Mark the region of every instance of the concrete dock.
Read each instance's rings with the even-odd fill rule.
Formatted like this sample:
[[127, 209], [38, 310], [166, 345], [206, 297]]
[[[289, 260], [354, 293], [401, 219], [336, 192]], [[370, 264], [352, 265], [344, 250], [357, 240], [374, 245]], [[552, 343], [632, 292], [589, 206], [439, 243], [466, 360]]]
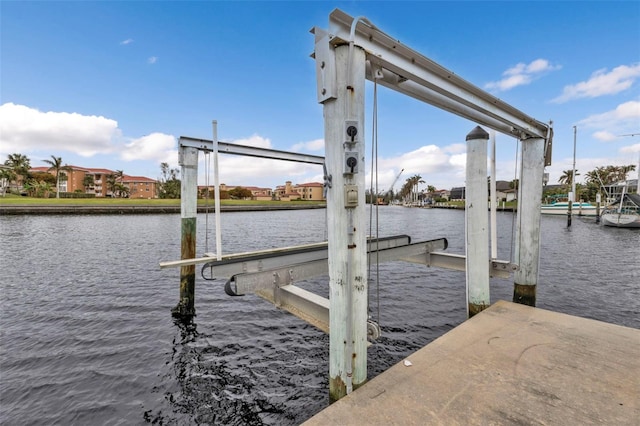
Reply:
[[308, 420], [304, 425], [494, 425], [498, 424], [597, 425], [640, 425], [640, 330], [610, 324], [503, 301], [499, 301], [487, 309], [421, 349]]

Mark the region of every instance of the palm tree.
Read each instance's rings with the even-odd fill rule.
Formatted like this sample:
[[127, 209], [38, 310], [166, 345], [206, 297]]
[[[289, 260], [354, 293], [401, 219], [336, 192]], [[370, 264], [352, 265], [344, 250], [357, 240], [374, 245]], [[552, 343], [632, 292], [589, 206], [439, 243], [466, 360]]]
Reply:
[[95, 185], [95, 179], [94, 175], [88, 174], [84, 176], [83, 181], [83, 185], [85, 189], [85, 193], [87, 191]]
[[630, 172], [635, 171], [636, 167], [635, 165], [628, 165], [624, 166], [619, 166], [618, 169], [618, 180], [621, 181], [625, 181], [627, 180], [627, 176]]
[[31, 168], [30, 164], [30, 160], [27, 156], [17, 153], [9, 154], [4, 164], [10, 167], [13, 172], [13, 179], [16, 183], [16, 187], [20, 187], [25, 182], [29, 169]]
[[48, 171], [54, 171], [56, 178], [56, 198], [59, 198], [59, 191], [61, 175], [63, 171], [70, 171], [73, 169], [67, 165], [62, 165], [62, 161], [61, 157], [56, 157], [53, 155], [51, 155], [51, 160], [47, 159], [42, 161], [52, 166], [48, 168]]
[[15, 172], [11, 169], [7, 167], [7, 168], [2, 167], [0, 170], [0, 191], [4, 197], [6, 192], [6, 190], [9, 186], [11, 182], [15, 180], [16, 176]]
[[111, 194], [111, 198], [116, 196], [117, 186], [117, 180], [115, 174], [108, 174], [106, 177], [106, 181], [107, 191]]
[[[565, 170], [561, 176], [558, 181], [560, 184], [564, 184], [570, 186], [572, 185], [574, 177], [574, 171], [572, 170]], [[581, 175], [576, 171], [575, 176]]]

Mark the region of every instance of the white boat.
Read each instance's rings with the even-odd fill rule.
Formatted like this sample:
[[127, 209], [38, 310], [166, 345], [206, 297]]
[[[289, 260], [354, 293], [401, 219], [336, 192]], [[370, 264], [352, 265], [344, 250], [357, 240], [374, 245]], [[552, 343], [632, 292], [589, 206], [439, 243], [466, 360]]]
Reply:
[[620, 198], [606, 208], [601, 215], [601, 221], [603, 225], [608, 226], [626, 228], [640, 228], [640, 194], [627, 194], [623, 192]]
[[[569, 202], [565, 201], [557, 201], [547, 204], [543, 204], [541, 207], [541, 214], [560, 215], [568, 215]], [[572, 207], [572, 215], [581, 216], [596, 216], [597, 209], [595, 205], [587, 202], [573, 202]]]

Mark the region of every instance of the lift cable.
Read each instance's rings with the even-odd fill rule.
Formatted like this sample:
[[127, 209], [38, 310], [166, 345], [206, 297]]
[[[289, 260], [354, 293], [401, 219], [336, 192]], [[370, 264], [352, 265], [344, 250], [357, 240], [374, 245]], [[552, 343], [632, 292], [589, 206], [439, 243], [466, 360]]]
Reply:
[[206, 187], [204, 195], [205, 195], [205, 253], [209, 253], [209, 231], [210, 233], [209, 224], [209, 207], [210, 175], [211, 171], [210, 156], [210, 151], [204, 151], [204, 157], [205, 179], [205, 187]]
[[[378, 149], [377, 96], [377, 80], [374, 78], [374, 93], [373, 98], [372, 121], [371, 167], [369, 196], [370, 200], [370, 214], [369, 223], [370, 227], [369, 232], [370, 237], [374, 236], [373, 229], [373, 212], [375, 204], [375, 220], [376, 258], [375, 262], [376, 266], [376, 293], [377, 313], [376, 318], [379, 327], [380, 324], [380, 303], [379, 280], [379, 253], [378, 249], [379, 229], [379, 217], [377, 197], [378, 191]], [[367, 257], [367, 262], [369, 282], [371, 282], [371, 252]], [[371, 291], [369, 291], [369, 313], [372, 310], [370, 300]], [[374, 184], [374, 175], [375, 177], [375, 187]]]

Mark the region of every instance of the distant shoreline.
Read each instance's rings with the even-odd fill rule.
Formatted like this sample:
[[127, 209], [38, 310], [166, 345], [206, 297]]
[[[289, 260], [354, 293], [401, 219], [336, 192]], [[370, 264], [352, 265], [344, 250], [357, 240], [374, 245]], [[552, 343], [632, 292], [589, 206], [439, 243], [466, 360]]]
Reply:
[[[149, 205], [52, 205], [45, 206], [22, 205], [0, 205], [0, 215], [50, 215], [54, 214], [67, 215], [87, 215], [110, 214], [180, 214], [181, 210], [180, 205], [153, 206]], [[221, 205], [221, 212], [273, 211], [284, 210], [324, 209], [326, 204], [288, 204], [286, 205]], [[204, 207], [199, 205], [197, 213], [215, 212], [214, 206]]]

